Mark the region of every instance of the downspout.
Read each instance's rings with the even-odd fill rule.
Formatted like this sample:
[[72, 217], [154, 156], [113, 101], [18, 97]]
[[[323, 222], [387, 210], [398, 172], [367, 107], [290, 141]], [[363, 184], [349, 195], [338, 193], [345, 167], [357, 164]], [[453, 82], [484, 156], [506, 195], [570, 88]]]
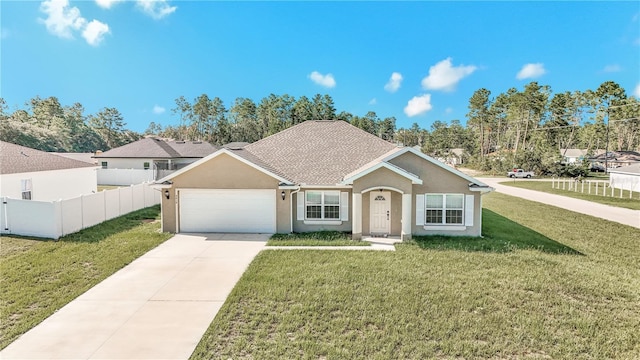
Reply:
[[299, 187], [298, 186], [297, 190], [290, 192], [290, 233], [293, 233], [293, 194], [297, 193], [302, 189]]

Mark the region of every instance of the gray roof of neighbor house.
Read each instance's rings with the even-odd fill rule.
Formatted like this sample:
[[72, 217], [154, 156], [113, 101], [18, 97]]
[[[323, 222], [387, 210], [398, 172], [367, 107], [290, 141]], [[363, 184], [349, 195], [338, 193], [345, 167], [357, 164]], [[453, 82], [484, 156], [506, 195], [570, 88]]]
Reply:
[[260, 159], [288, 179], [298, 184], [317, 185], [336, 185], [348, 174], [397, 147], [393, 144], [379, 138], [343, 121], [323, 121], [307, 121], [248, 145], [242, 149]]
[[624, 162], [628, 161], [633, 162], [640, 162], [640, 153], [633, 151], [610, 151], [607, 153], [602, 153], [598, 155], [591, 158], [591, 160], [598, 161], [605, 161], [606, 158], [609, 161], [613, 161]]
[[64, 152], [51, 152], [52, 154], [72, 159], [85, 162], [92, 164], [96, 164], [98, 162], [93, 158], [94, 154], [95, 153], [84, 153]]
[[207, 142], [199, 141], [169, 141], [148, 137], [107, 151], [93, 156], [96, 158], [139, 158], [162, 159], [187, 158], [202, 158], [216, 151], [216, 147]]
[[33, 172], [56, 170], [90, 167], [94, 167], [96, 165], [81, 161], [26, 147], [6, 142], [0, 141], [0, 174], [9, 174]]
[[565, 157], [573, 157], [577, 158], [586, 156], [588, 150], [584, 149], [560, 149], [560, 154]]
[[639, 175], [640, 177], [640, 163], [630, 165], [621, 167], [609, 170], [609, 173], [621, 173], [635, 175]]

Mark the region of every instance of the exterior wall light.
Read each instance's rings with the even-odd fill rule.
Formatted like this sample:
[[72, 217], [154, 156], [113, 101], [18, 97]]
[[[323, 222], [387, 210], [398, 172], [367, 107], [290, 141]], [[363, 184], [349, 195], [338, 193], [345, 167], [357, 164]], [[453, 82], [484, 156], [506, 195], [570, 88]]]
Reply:
[[168, 189], [165, 189], [164, 192], [164, 196], [167, 198], [165, 199], [170, 199], [170, 193]]
[[285, 196], [286, 196], [284, 189], [281, 193], [281, 196], [282, 200], [285, 200]]

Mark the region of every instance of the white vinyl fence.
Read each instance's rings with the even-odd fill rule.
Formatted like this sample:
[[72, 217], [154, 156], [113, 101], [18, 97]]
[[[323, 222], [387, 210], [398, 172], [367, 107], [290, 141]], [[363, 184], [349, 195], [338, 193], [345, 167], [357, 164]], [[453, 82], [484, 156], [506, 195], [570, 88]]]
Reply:
[[125, 186], [144, 183], [145, 182], [151, 182], [155, 180], [160, 179], [176, 171], [175, 170], [131, 169], [97, 169], [97, 185], [110, 185]]
[[97, 181], [98, 185], [109, 185], [126, 186], [134, 184], [141, 184], [141, 183], [154, 181], [154, 170], [150, 169], [145, 170], [143, 169], [98, 169], [97, 174]]
[[640, 194], [634, 188], [634, 183], [617, 181], [617, 185], [614, 180], [609, 181], [603, 180], [579, 180], [572, 178], [552, 178], [551, 182], [551, 186], [553, 189], [564, 190], [574, 192], [579, 192], [584, 194], [622, 198], [625, 197], [632, 199], [636, 197], [640, 199]]
[[0, 207], [0, 233], [56, 239], [60, 237], [134, 211], [160, 203], [161, 197], [160, 192], [152, 189], [147, 183], [100, 192], [69, 199], [50, 202], [3, 198]]

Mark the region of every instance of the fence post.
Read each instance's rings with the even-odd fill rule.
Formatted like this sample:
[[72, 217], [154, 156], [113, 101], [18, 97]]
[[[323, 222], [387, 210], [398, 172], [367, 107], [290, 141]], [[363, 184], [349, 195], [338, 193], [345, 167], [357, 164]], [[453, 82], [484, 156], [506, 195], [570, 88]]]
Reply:
[[588, 194], [591, 194], [591, 181], [588, 181]]
[[584, 181], [582, 181], [581, 184], [581, 193], [584, 193]]

